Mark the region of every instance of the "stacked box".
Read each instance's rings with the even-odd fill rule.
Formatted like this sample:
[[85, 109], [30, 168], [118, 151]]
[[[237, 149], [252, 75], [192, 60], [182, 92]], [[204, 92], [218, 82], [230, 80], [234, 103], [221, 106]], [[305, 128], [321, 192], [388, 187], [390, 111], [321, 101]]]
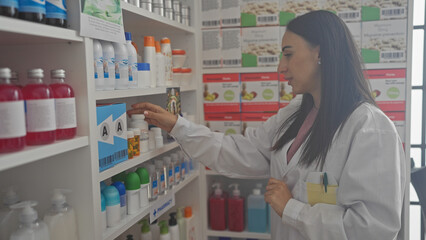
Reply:
[[400, 137], [404, 144], [405, 138], [405, 112], [385, 112], [385, 113], [394, 124], [397, 131]]
[[240, 112], [240, 94], [239, 74], [204, 74], [203, 77], [203, 81], [204, 89], [203, 93], [204, 103], [204, 113], [215, 113], [236, 112]]
[[286, 107], [295, 96], [295, 95], [292, 90], [292, 87], [288, 84], [288, 80], [286, 80], [284, 75], [283, 74], [279, 74], [279, 108], [281, 108]]
[[321, 9], [321, 1], [317, 0], [280, 0], [279, 9], [280, 9], [279, 16], [279, 22], [281, 26], [286, 26], [290, 21], [296, 17], [312, 11], [319, 10]]
[[222, 29], [222, 61], [223, 67], [241, 67], [241, 28], [230, 28], [226, 29]]
[[352, 0], [348, 1], [336, 0], [324, 0], [321, 7], [323, 10], [327, 10], [333, 12], [343, 20], [346, 22], [357, 22], [361, 21], [361, 0]]
[[376, 63], [399, 62], [406, 62], [406, 48], [407, 44], [406, 40], [407, 36], [407, 19], [402, 20], [393, 20], [369, 22], [362, 22], [362, 47], [361, 52], [365, 63]]
[[202, 46], [203, 50], [202, 54], [203, 58], [203, 67], [206, 68], [217, 68], [222, 67], [221, 53], [222, 51], [222, 41], [221, 30], [219, 29], [214, 29], [210, 30], [203, 30], [202, 33]]
[[98, 136], [97, 135], [98, 142], [99, 170], [103, 171], [115, 165], [128, 159], [127, 129], [126, 112], [126, 104], [117, 104], [97, 106], [96, 109], [97, 118]]
[[256, 128], [260, 126], [272, 116], [276, 114], [277, 113], [242, 113], [241, 115], [242, 123], [241, 132], [244, 136], [245, 132], [245, 130], [249, 127]]
[[238, 27], [241, 25], [240, 10], [240, 0], [221, 0], [221, 15], [220, 13], [221, 19], [221, 27]]
[[279, 107], [278, 94], [278, 73], [251, 73], [249, 74], [241, 74], [241, 111], [245, 113], [248, 112], [274, 112], [278, 111]]
[[202, 27], [203, 29], [210, 28], [220, 28], [220, 21], [221, 7], [220, 5], [221, 1], [219, 0], [202, 0], [202, 10], [201, 14], [202, 22]]
[[241, 0], [241, 26], [244, 27], [262, 26], [273, 25], [279, 25], [279, 13], [278, 0]]
[[225, 135], [233, 134], [237, 134], [241, 133], [241, 114], [239, 113], [206, 113], [204, 119], [205, 117], [205, 126], [210, 127], [211, 131], [225, 133]]
[[362, 0], [362, 21], [374, 21], [379, 20], [392, 19], [407, 18], [407, 12], [408, 0]]
[[279, 62], [279, 57], [281, 50], [280, 30], [278, 26], [274, 27], [268, 27], [246, 28], [242, 28], [242, 66], [245, 67], [272, 66], [277, 66]]
[[347, 26], [352, 35], [354, 41], [357, 47], [359, 52], [360, 52], [361, 46], [361, 22], [353, 22], [349, 23], [346, 23]]
[[386, 69], [384, 70], [367, 70], [366, 74], [370, 82], [372, 89], [372, 94], [377, 104], [382, 111], [405, 111], [406, 97], [405, 99], [406, 83], [406, 69]]

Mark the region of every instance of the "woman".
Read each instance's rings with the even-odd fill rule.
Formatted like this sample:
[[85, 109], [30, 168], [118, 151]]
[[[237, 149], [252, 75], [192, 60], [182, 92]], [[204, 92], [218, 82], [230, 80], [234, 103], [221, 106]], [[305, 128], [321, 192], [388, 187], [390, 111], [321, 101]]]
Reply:
[[173, 116], [160, 107], [147, 103], [135, 104], [129, 114], [144, 112], [147, 121], [162, 128], [173, 135], [186, 153], [211, 168], [227, 176], [258, 178], [270, 177], [265, 195], [265, 201], [269, 203], [276, 214], [271, 214], [271, 239], [395, 239], [400, 229], [405, 180], [405, 157], [401, 141], [391, 121], [376, 106], [371, 96], [369, 86], [363, 75], [360, 57], [347, 27], [337, 16], [326, 11], [315, 11], [296, 18], [290, 22], [282, 41], [282, 57], [278, 69], [279, 73], [284, 74], [298, 97], [257, 129], [248, 128], [244, 135], [229, 135], [211, 132], [207, 127], [194, 124], [180, 117]]

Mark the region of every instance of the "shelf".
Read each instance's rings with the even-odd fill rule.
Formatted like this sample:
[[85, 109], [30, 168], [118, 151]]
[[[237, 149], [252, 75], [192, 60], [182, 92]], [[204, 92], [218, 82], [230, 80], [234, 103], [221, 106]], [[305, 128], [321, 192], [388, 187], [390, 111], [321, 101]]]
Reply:
[[277, 67], [243, 67], [239, 68], [222, 68], [208, 69], [204, 69], [202, 70], [203, 74], [214, 74], [233, 73], [254, 73], [273, 72], [277, 72]]
[[[166, 89], [169, 87], [156, 87], [158, 88], [154, 88], [132, 89], [122, 90], [102, 91], [98, 91], [95, 93], [96, 97], [96, 100], [105, 100], [112, 99], [125, 98], [142, 96], [146, 96], [162, 94], [166, 94]], [[182, 86], [181, 88], [181, 92], [191, 91], [195, 91], [196, 89], [195, 87], [191, 86]], [[172, 87], [178, 87], [176, 86], [169, 86]]]
[[207, 236], [212, 237], [221, 237], [240, 238], [260, 239], [271, 239], [271, 234], [269, 233], [264, 233], [246, 232], [248, 231], [241, 232], [223, 231], [219, 231], [207, 230]]
[[0, 16], [0, 44], [5, 45], [33, 44], [54, 43], [81, 42], [83, 42], [83, 38], [79, 36], [75, 30], [61, 28], [38, 23]]
[[39, 160], [59, 154], [74, 150], [88, 145], [88, 136], [80, 136], [69, 140], [65, 140], [57, 141], [51, 144], [46, 145], [34, 146], [27, 146], [22, 150], [17, 152], [2, 154], [0, 154], [0, 171], [6, 170], [12, 168], [22, 165], [38, 161]]
[[157, 29], [164, 33], [188, 33], [193, 34], [195, 33], [195, 29], [167, 18], [151, 12], [145, 9], [137, 7], [129, 3], [121, 2], [121, 6], [123, 11], [123, 19], [126, 30], [127, 31], [134, 29], [148, 29], [151, 31]]
[[[139, 210], [136, 214], [130, 215], [126, 215], [125, 219], [121, 221], [119, 225], [112, 228], [107, 228], [107, 229], [103, 234], [103, 239], [106, 240], [112, 240], [116, 238], [140, 220], [150, 213], [151, 205], [152, 207], [155, 203], [156, 202], [151, 202], [148, 206]], [[174, 194], [175, 194], [179, 191], [185, 187], [199, 176], [199, 172], [198, 171], [194, 171], [193, 173], [182, 182], [178, 185], [176, 186], [172, 189], [173, 193]], [[162, 197], [166, 196], [164, 195], [160, 196], [159, 197], [156, 201], [160, 201]]]
[[144, 162], [156, 157], [173, 149], [179, 146], [177, 142], [171, 142], [173, 143], [166, 144], [162, 147], [158, 149], [153, 150], [146, 153], [141, 153], [141, 156], [131, 159], [125, 161], [111, 168], [99, 173], [98, 180], [100, 182], [113, 176], [126, 170], [136, 166]]

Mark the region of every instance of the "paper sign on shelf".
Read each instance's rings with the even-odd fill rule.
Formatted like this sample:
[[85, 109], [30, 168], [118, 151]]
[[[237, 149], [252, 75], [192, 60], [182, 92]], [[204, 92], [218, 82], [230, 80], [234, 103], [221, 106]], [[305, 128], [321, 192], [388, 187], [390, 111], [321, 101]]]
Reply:
[[170, 209], [175, 206], [175, 196], [174, 191], [167, 191], [169, 192], [162, 196], [159, 196], [157, 200], [153, 203], [150, 209], [150, 223], [154, 222], [157, 219], [163, 214], [167, 212]]

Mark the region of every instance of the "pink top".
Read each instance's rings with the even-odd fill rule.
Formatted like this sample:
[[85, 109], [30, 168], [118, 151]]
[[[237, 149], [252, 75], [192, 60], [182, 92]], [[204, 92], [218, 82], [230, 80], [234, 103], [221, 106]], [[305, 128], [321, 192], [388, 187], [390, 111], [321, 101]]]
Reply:
[[298, 133], [290, 148], [287, 153], [287, 163], [289, 163], [291, 159], [305, 140], [307, 136], [308, 131], [309, 131], [313, 124], [317, 115], [318, 111], [315, 107], [313, 107], [307, 116], [298, 132]]

